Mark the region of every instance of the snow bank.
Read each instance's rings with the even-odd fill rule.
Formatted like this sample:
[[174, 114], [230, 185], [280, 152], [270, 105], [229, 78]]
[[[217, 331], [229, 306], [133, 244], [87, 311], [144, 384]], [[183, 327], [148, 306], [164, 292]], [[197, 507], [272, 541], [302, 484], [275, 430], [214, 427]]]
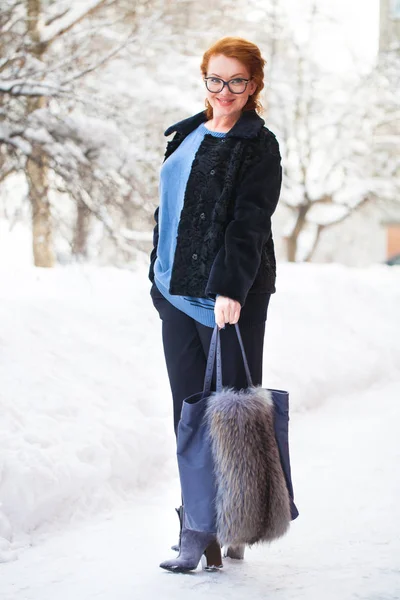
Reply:
[[329, 265], [307, 264], [284, 264], [279, 268], [276, 294], [271, 299], [266, 333], [264, 363], [264, 385], [288, 389], [291, 393], [292, 410], [303, 410], [324, 403], [330, 396], [361, 391], [376, 383], [400, 380], [400, 268], [378, 265], [363, 269], [355, 269], [333, 264]]
[[123, 501], [138, 488], [165, 476], [173, 459], [172, 418], [169, 413], [168, 381], [163, 363], [158, 320], [148, 298], [148, 285], [145, 277], [111, 269], [59, 269], [51, 270], [32, 269], [10, 272], [0, 271], [0, 446], [0, 535], [9, 540], [11, 536], [32, 531], [47, 524], [106, 509]]
[[[43, 531], [69, 520], [123, 504], [140, 488], [171, 476], [174, 466], [171, 403], [161, 344], [161, 324], [151, 304], [146, 270], [135, 273], [109, 268], [68, 267], [46, 270], [32, 268], [0, 272], [0, 485], [0, 554], [3, 548], [3, 561], [12, 558], [6, 543], [33, 532]], [[385, 267], [356, 270], [338, 266], [284, 265], [279, 267], [278, 292], [271, 301], [265, 346], [264, 385], [290, 389], [293, 413], [314, 407], [343, 392], [362, 391], [379, 382], [400, 380], [400, 269]]]

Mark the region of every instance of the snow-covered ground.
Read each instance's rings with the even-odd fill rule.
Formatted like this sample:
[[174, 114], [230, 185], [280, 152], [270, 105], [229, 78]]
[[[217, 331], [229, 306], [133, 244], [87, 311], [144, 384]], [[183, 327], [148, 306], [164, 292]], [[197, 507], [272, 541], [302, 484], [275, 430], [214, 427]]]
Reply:
[[400, 419], [400, 269], [381, 267], [358, 270], [332, 265], [279, 265], [278, 291], [271, 303], [266, 337], [264, 385], [289, 388], [292, 402], [291, 448], [296, 499], [301, 514], [286, 537], [270, 546], [248, 549], [244, 563], [226, 560], [223, 572], [212, 574], [199, 571], [189, 576], [176, 576], [159, 570], [158, 563], [171, 554], [169, 546], [177, 540], [177, 520], [173, 507], [179, 502], [169, 393], [160, 340], [160, 322], [150, 302], [145, 271], [136, 272], [85, 267], [44, 270], [29, 268], [0, 269], [0, 554], [0, 600], [69, 600], [158, 598], [185, 599], [205, 594], [212, 597], [343, 600], [394, 600], [400, 598], [400, 522], [397, 508], [400, 495], [400, 449], [398, 430]]

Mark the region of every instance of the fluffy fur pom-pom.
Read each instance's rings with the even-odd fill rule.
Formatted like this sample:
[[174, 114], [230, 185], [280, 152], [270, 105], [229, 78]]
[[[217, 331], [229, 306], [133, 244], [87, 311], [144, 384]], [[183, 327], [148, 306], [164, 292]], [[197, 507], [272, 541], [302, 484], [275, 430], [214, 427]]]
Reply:
[[269, 542], [284, 535], [288, 529], [291, 518], [289, 496], [280, 460], [274, 429], [274, 408], [270, 393], [260, 387], [253, 387], [246, 390], [237, 391], [227, 388], [213, 394], [209, 399], [206, 416], [208, 421], [217, 485], [216, 503], [218, 538], [221, 544], [226, 545], [253, 544], [257, 542]]

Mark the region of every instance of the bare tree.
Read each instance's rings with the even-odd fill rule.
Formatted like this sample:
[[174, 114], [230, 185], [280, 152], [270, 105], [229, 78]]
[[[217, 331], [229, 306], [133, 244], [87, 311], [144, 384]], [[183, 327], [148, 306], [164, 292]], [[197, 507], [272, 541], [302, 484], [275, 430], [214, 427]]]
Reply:
[[[324, 230], [344, 221], [365, 204], [382, 196], [382, 170], [391, 162], [390, 153], [381, 150], [379, 157], [371, 153], [375, 135], [392, 110], [395, 99], [395, 86], [389, 83], [386, 74], [375, 69], [366, 75], [345, 76], [341, 74], [325, 72], [316, 62], [312, 53], [313, 30], [324, 16], [319, 14], [314, 4], [310, 17], [309, 29], [310, 43], [291, 41], [288, 51], [276, 65], [282, 79], [275, 78], [271, 98], [271, 119], [283, 142], [282, 147], [285, 174], [282, 201], [292, 215], [285, 236], [287, 259], [293, 262], [297, 260], [311, 261]], [[307, 247], [299, 251], [299, 240], [306, 231], [310, 235]]]
[[[57, 176], [63, 173], [64, 181], [70, 188], [68, 194], [77, 201], [76, 235], [72, 247], [73, 252], [84, 253], [91, 211], [83, 204], [76, 185], [85, 166], [85, 178], [80, 180], [82, 184], [90, 179], [87, 174], [91, 167], [94, 178], [96, 167], [96, 151], [77, 134], [77, 127], [66, 123], [66, 116], [77, 106], [89, 107], [91, 112], [102, 111], [106, 120], [115, 111], [115, 107], [107, 106], [107, 98], [90, 95], [90, 89], [82, 85], [82, 81], [104, 66], [130, 45], [138, 42], [136, 16], [136, 8], [142, 8], [141, 13], [150, 25], [157, 19], [157, 13], [152, 11], [154, 3], [144, 1], [134, 6], [113, 0], [86, 0], [62, 9], [56, 3], [49, 5], [41, 0], [6, 0], [7, 6], [0, 19], [1, 56], [0, 67], [0, 138], [0, 182], [17, 170], [24, 171], [28, 182], [32, 219], [32, 235], [35, 266], [52, 267], [55, 260], [53, 245], [53, 226], [50, 193]], [[101, 34], [111, 24], [116, 28], [113, 42]], [[75, 186], [69, 185], [71, 173], [75, 174]], [[74, 139], [65, 139], [66, 130], [74, 134]], [[130, 32], [127, 27], [123, 20], [130, 22]], [[53, 114], [59, 117], [53, 120]]]

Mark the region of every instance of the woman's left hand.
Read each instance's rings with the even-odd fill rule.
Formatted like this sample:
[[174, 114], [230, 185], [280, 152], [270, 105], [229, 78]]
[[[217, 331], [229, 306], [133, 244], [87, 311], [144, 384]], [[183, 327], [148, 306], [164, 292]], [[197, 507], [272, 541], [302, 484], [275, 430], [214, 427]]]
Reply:
[[224, 327], [226, 323], [232, 324], [236, 324], [239, 320], [241, 309], [241, 304], [237, 301], [227, 297], [223, 296], [218, 296], [216, 300], [214, 310], [216, 323], [221, 330]]

